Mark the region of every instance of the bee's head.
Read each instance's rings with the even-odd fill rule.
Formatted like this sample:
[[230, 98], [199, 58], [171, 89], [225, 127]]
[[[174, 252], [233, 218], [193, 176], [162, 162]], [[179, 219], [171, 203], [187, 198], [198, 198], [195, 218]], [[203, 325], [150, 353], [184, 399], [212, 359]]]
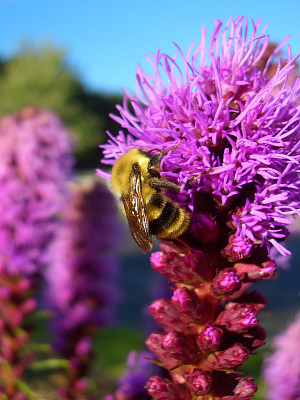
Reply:
[[133, 166], [135, 163], [139, 164], [141, 172], [141, 180], [143, 181], [148, 174], [148, 170], [149, 158], [145, 155], [137, 148], [133, 148], [126, 152], [121, 157], [117, 159], [112, 169], [112, 179], [111, 181], [113, 190], [118, 194], [128, 193], [129, 189], [130, 175], [131, 175]]

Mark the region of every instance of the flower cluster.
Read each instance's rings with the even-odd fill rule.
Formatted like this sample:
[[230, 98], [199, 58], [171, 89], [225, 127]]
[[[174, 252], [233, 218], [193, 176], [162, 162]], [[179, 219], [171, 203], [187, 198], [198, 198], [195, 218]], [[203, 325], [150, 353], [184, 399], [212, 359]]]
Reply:
[[[136, 147], [155, 152], [164, 151], [160, 167], [160, 176], [181, 186], [180, 194], [165, 193], [181, 207], [185, 207], [191, 215], [191, 223], [187, 232], [178, 239], [161, 243], [161, 251], [151, 255], [151, 266], [171, 281], [174, 292], [170, 301], [163, 299], [155, 301], [150, 307], [150, 312], [165, 331], [152, 333], [147, 341], [148, 346], [162, 365], [170, 372], [171, 378], [152, 377], [147, 384], [149, 396], [158, 400], [190, 400], [200, 396], [206, 400], [245, 400], [252, 397], [257, 387], [252, 377], [243, 377], [235, 371], [248, 357], [251, 352], [265, 343], [265, 332], [259, 325], [257, 314], [267, 303], [257, 291], [247, 292], [249, 285], [262, 279], [273, 278], [276, 267], [269, 254], [272, 247], [285, 256], [288, 252], [281, 243], [288, 235], [287, 227], [291, 222], [287, 215], [300, 214], [300, 201], [299, 197], [300, 121], [299, 101], [300, 87], [298, 79], [291, 85], [290, 77], [295, 66], [296, 57], [292, 57], [289, 47], [286, 61], [276, 56], [287, 40], [274, 49], [269, 57], [265, 56], [269, 40], [264, 28], [259, 32], [260, 21], [253, 23], [250, 34], [247, 19], [242, 17], [235, 20], [230, 19], [223, 29], [221, 21], [217, 20], [206, 51], [206, 33], [204, 27], [199, 45], [193, 50], [193, 44], [185, 57], [179, 46], [173, 58], [159, 52], [147, 59], [154, 70], [151, 76], [138, 67], [136, 97], [126, 93], [123, 106], [118, 106], [119, 116], [112, 116], [128, 133], [121, 131], [116, 138], [111, 136], [104, 148], [104, 163], [110, 164], [130, 149]], [[278, 66], [270, 73], [270, 64]]]
[[113, 322], [114, 308], [120, 292], [115, 282], [115, 278], [118, 267], [118, 260], [114, 252], [118, 246], [120, 238], [120, 230], [118, 226], [117, 207], [111, 194], [104, 184], [87, 178], [74, 185], [62, 223], [52, 248], [53, 256], [53, 262], [48, 269], [46, 276], [48, 285], [47, 294], [47, 300], [54, 313], [52, 324], [52, 329], [54, 336], [54, 346], [57, 351], [70, 361], [70, 369], [66, 386], [60, 390], [61, 399], [84, 399], [83, 394], [88, 386], [84, 378], [90, 365], [92, 357], [92, 337], [96, 328]]
[[65, 182], [71, 178], [73, 162], [73, 146], [70, 134], [63, 126], [60, 120], [51, 112], [27, 106], [23, 111], [15, 115], [4, 117], [0, 125], [0, 213], [1, 217], [0, 226], [0, 270], [12, 274], [32, 274], [37, 272], [48, 260], [47, 248], [52, 239], [57, 226], [58, 217], [65, 205], [67, 189]]
[[0, 280], [0, 333], [0, 363], [1, 391], [11, 399], [20, 400], [27, 396], [16, 386], [23, 374], [24, 368], [30, 359], [22, 350], [30, 337], [30, 332], [25, 318], [37, 308], [34, 297], [42, 270], [49, 259], [49, 244], [53, 238], [58, 222], [58, 216], [64, 207], [67, 190], [66, 181], [70, 178], [73, 164], [72, 150], [73, 146], [70, 134], [62, 125], [61, 121], [51, 112], [33, 107], [26, 107], [20, 113], [2, 118], [0, 125]]
[[267, 358], [264, 363], [263, 374], [267, 388], [267, 395], [269, 400], [281, 400], [300, 399], [300, 349], [299, 345], [300, 341], [300, 314], [298, 314], [295, 319], [286, 330], [286, 331], [276, 337], [273, 342], [274, 349], [274, 353]]
[[[135, 97], [129, 94], [124, 98], [124, 107], [118, 106], [121, 117], [113, 116], [129, 133], [126, 137], [122, 131], [117, 138], [112, 138], [104, 147], [105, 163], [110, 164], [132, 147], [164, 150], [171, 149], [180, 142], [179, 146], [164, 157], [161, 164], [162, 176], [181, 185], [183, 193], [175, 199], [182, 206], [186, 206], [194, 213], [201, 211], [207, 202], [203, 197], [211, 198], [225, 220], [226, 225], [238, 242], [238, 247], [233, 243], [233, 253], [237, 247], [237, 257], [241, 244], [249, 249], [255, 246], [276, 246], [279, 252], [286, 252], [279, 242], [287, 236], [286, 226], [292, 222], [286, 215], [299, 213], [299, 114], [297, 100], [299, 96], [299, 80], [291, 88], [287, 84], [288, 78], [295, 65], [295, 58], [290, 57], [283, 65], [280, 57], [276, 73], [270, 78], [259, 68], [255, 68], [268, 46], [268, 36], [264, 35], [264, 29], [258, 35], [259, 23], [253, 26], [253, 32], [247, 37], [247, 21], [240, 17], [237, 21], [230, 20], [222, 31], [222, 22], [217, 20], [209, 45], [209, 49], [205, 51], [205, 31], [192, 56], [190, 47], [186, 58], [179, 48], [174, 58], [158, 53], [149, 60], [154, 70], [153, 76], [146, 75], [141, 68], [137, 68], [137, 85], [140, 90]], [[127, 104], [128, 98], [134, 111], [132, 115]], [[279, 50], [282, 43], [272, 54], [266, 65]], [[183, 72], [179, 67], [183, 62]], [[273, 95], [274, 87], [278, 90]], [[178, 55], [183, 59], [177, 61]]]
[[165, 331], [151, 333], [146, 343], [156, 357], [173, 375], [173, 382], [157, 377], [152, 377], [148, 384], [149, 394], [156, 399], [163, 399], [159, 393], [173, 392], [167, 399], [190, 399], [194, 396], [208, 396], [207, 398], [234, 400], [251, 398], [256, 390], [256, 385], [251, 377], [243, 377], [236, 373], [236, 368], [244, 362], [254, 350], [265, 344], [265, 330], [259, 326], [258, 313], [267, 305], [264, 297], [256, 291], [246, 292], [248, 283], [273, 276], [276, 264], [270, 260], [265, 260], [261, 265], [239, 262], [229, 266], [214, 265], [212, 252], [180, 248], [173, 244], [162, 243], [160, 252], [152, 254], [151, 259], [152, 268], [169, 277], [175, 289], [171, 300], [159, 299], [151, 304], [149, 311]]

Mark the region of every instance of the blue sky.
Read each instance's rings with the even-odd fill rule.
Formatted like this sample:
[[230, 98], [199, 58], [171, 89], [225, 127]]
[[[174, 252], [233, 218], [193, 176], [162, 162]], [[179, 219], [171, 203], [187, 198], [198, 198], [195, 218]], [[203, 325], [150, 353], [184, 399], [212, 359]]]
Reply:
[[68, 60], [76, 69], [84, 82], [92, 89], [108, 92], [120, 92], [122, 86], [133, 92], [135, 77], [135, 68], [138, 63], [146, 65], [144, 56], [159, 49], [173, 56], [176, 51], [172, 42], [176, 42], [185, 53], [192, 41], [199, 42], [201, 26], [205, 24], [209, 34], [212, 30], [214, 18], [226, 21], [232, 14], [234, 18], [243, 14], [255, 20], [262, 17], [262, 25], [269, 24], [268, 33], [273, 41], [279, 42], [289, 34], [293, 55], [300, 53], [300, 30], [299, 26], [300, 0], [271, 1], [257, 0], [248, 1], [238, 0], [218, 0], [214, 1], [190, 0], [127, 0], [0, 0], [0, 55], [5, 58], [15, 53], [23, 40], [32, 40], [35, 44], [51, 39], [54, 44], [68, 50]]

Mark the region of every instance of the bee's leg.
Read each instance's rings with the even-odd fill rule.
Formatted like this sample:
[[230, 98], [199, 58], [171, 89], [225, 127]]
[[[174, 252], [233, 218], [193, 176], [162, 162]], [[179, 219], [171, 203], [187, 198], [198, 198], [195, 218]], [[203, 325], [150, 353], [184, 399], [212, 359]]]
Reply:
[[164, 180], [157, 179], [153, 178], [155, 179], [150, 179], [149, 183], [150, 187], [154, 188], [156, 190], [163, 189], [161, 188], [168, 189], [177, 193], [181, 192], [180, 191], [180, 186], [172, 182]]
[[155, 154], [151, 156], [149, 162], [148, 166], [148, 170], [150, 170], [152, 171], [154, 167], [159, 165], [162, 159], [162, 158], [166, 153], [165, 151], [161, 151], [161, 152]]

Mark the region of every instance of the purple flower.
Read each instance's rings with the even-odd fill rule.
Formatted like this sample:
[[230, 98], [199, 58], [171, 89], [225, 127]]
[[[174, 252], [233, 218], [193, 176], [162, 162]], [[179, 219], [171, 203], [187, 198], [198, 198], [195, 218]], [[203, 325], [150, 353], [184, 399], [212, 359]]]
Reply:
[[115, 279], [118, 267], [118, 262], [115, 252], [120, 242], [120, 231], [117, 214], [117, 207], [112, 195], [104, 184], [90, 179], [86, 179], [78, 184], [74, 184], [70, 198], [69, 205], [64, 214], [62, 224], [57, 234], [57, 238], [52, 247], [53, 262], [48, 269], [46, 276], [48, 285], [47, 294], [47, 301], [54, 313], [52, 324], [52, 328], [54, 335], [54, 348], [71, 362], [73, 378], [68, 381], [70, 386], [62, 398], [75, 395], [76, 389], [74, 385], [85, 375], [91, 361], [92, 351], [91, 337], [96, 328], [103, 326], [114, 321], [115, 306], [120, 296], [120, 292], [115, 283]]
[[[299, 95], [299, 81], [290, 88], [285, 84], [295, 65], [295, 59], [290, 56], [284, 64], [280, 58], [276, 73], [270, 78], [256, 66], [264, 54], [269, 40], [263, 29], [259, 33], [259, 22], [253, 25], [253, 32], [247, 37], [247, 19], [229, 20], [223, 31], [222, 22], [217, 19], [208, 50], [205, 50], [205, 29], [198, 47], [192, 52], [192, 45], [186, 57], [179, 48], [174, 58], [159, 52], [148, 59], [154, 71], [152, 77], [137, 67], [137, 93], [135, 97], [129, 94], [125, 98], [123, 107], [117, 106], [121, 116], [112, 116], [129, 133], [125, 136], [123, 131], [104, 146], [105, 163], [112, 164], [120, 156], [133, 147], [164, 150], [170, 149], [181, 141], [180, 146], [163, 157], [161, 168], [163, 177], [182, 185], [182, 193], [175, 198], [177, 202], [195, 212], [199, 206], [199, 193], [209, 195], [217, 206], [230, 208], [227, 217], [234, 234], [247, 243], [245, 251], [249, 254], [249, 245], [274, 246], [283, 254], [287, 251], [279, 244], [287, 235], [286, 226], [291, 223], [287, 214], [299, 214], [299, 116], [297, 100]], [[131, 103], [134, 113], [130, 113], [127, 100]], [[270, 63], [281, 45], [271, 54]], [[274, 95], [273, 88], [280, 88]], [[234, 207], [234, 202], [243, 205]]]
[[263, 368], [263, 376], [265, 380], [267, 390], [266, 393], [269, 400], [281, 400], [300, 399], [300, 333], [300, 314], [298, 314], [295, 319], [282, 334], [278, 335], [273, 342], [274, 353], [266, 358]]
[[65, 205], [67, 189], [66, 182], [71, 176], [73, 161], [72, 153], [73, 147], [70, 134], [62, 125], [60, 120], [50, 112], [27, 106], [21, 113], [3, 118], [0, 124], [0, 215], [0, 269], [11, 274], [29, 274], [37, 272], [47, 261], [48, 254], [46, 250], [52, 238], [58, 223], [58, 217]]
[[[59, 118], [50, 112], [33, 107], [26, 107], [20, 113], [4, 117], [0, 123], [0, 288], [0, 324], [1, 328], [0, 343], [0, 357], [1, 393], [14, 400], [26, 398], [25, 394], [17, 388], [16, 382], [21, 379], [27, 364], [32, 360], [33, 354], [24, 354], [23, 348], [30, 338], [30, 330], [25, 318], [34, 312], [38, 304], [34, 298], [43, 269], [49, 261], [49, 247], [59, 223], [59, 216], [66, 203], [67, 187], [66, 182], [70, 179], [73, 162], [72, 152], [73, 146], [70, 134], [63, 126]], [[5, 373], [5, 365], [10, 365], [10, 374]]]
[[[252, 32], [249, 33], [247, 18], [230, 19], [224, 28], [218, 19], [206, 50], [206, 33], [204, 27], [198, 47], [192, 45], [185, 56], [178, 46], [174, 58], [158, 52], [147, 59], [153, 69], [153, 74], [146, 74], [141, 67], [137, 68], [137, 88], [135, 96], [126, 93], [123, 106], [117, 106], [120, 116], [112, 116], [124, 130], [104, 144], [104, 163], [111, 165], [131, 148], [141, 148], [154, 154], [163, 150], [159, 173], [161, 178], [181, 186], [180, 193], [163, 192], [190, 214], [191, 223], [188, 230], [178, 238], [161, 242], [161, 251], [151, 255], [152, 268], [168, 278], [174, 291], [172, 300], [158, 299], [148, 309], [165, 332], [152, 333], [146, 343], [155, 356], [170, 372], [170, 378], [151, 377], [147, 385], [149, 394], [155, 399], [192, 399], [196, 392], [192, 383], [195, 369], [201, 378], [205, 372], [210, 377], [206, 386], [207, 398], [218, 400], [249, 400], [256, 392], [256, 385], [251, 377], [242, 377], [236, 373], [236, 367], [242, 364], [251, 352], [265, 343], [265, 332], [259, 325], [258, 314], [266, 305], [265, 299], [256, 292], [247, 292], [250, 283], [274, 277], [275, 263], [269, 258], [272, 246], [282, 255], [290, 254], [281, 244], [288, 235], [289, 215], [300, 214], [299, 180], [300, 138], [299, 80], [291, 83], [296, 57], [292, 58], [289, 48], [287, 61], [276, 57], [286, 40], [277, 47], [265, 58], [269, 40], [264, 29], [259, 30], [260, 21], [255, 24], [252, 20]], [[271, 73], [269, 67], [275, 63], [278, 68]]]

